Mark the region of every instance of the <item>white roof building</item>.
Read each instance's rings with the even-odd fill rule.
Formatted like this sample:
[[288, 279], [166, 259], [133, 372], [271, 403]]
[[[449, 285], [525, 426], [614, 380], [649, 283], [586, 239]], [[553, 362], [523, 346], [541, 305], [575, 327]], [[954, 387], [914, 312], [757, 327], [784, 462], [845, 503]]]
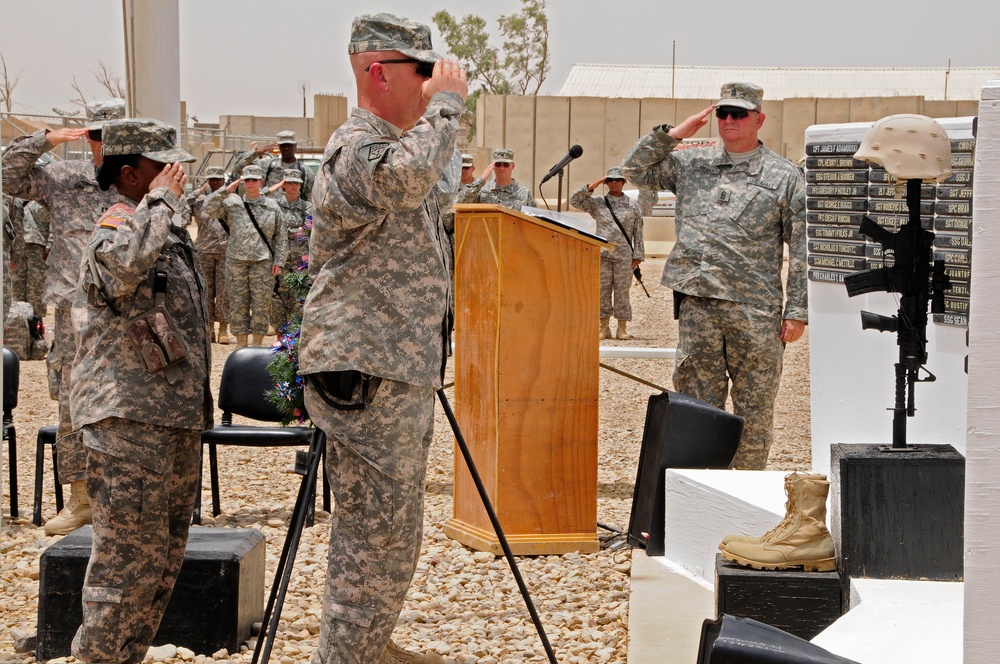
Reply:
[[733, 81], [749, 81], [763, 87], [765, 101], [793, 98], [838, 98], [920, 96], [927, 100], [980, 100], [982, 87], [990, 80], [1000, 79], [1000, 68], [843, 68], [718, 67], [650, 65], [575, 64], [556, 96], [582, 96], [616, 98], [650, 98], [713, 99], [718, 97], [722, 84]]

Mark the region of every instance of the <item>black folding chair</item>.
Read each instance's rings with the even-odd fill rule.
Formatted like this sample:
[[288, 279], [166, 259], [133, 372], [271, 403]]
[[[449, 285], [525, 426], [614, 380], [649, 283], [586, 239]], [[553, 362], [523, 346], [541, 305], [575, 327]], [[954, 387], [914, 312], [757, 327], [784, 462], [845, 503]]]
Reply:
[[[201, 433], [202, 446], [208, 445], [212, 502], [212, 515], [220, 515], [219, 477], [217, 451], [219, 445], [259, 447], [280, 447], [299, 446], [310, 447], [314, 437], [321, 434], [318, 428], [297, 426], [260, 426], [234, 425], [232, 419], [236, 415], [263, 422], [281, 422], [281, 412], [264, 395], [273, 388], [274, 380], [266, 369], [273, 356], [269, 347], [247, 347], [234, 350], [228, 358], [223, 368], [218, 403], [223, 412], [222, 423]], [[323, 510], [330, 511], [330, 497], [326, 474], [323, 473]], [[200, 524], [201, 494], [201, 482], [199, 480], [193, 521]]]
[[19, 384], [19, 359], [15, 352], [3, 346], [3, 409], [2, 424], [3, 430], [2, 437], [8, 444], [10, 506], [10, 518], [19, 518], [18, 504], [17, 457], [16, 449], [17, 443], [16, 431], [13, 421], [12, 410], [17, 407]]

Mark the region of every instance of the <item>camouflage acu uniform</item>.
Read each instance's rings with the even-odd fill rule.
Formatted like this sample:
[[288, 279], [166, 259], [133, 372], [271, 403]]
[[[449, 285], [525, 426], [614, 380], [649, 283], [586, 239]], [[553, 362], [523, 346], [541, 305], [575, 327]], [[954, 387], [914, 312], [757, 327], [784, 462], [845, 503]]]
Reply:
[[25, 240], [25, 301], [31, 304], [36, 314], [44, 317], [46, 313], [46, 306], [43, 299], [45, 282], [47, 271], [46, 254], [50, 237], [51, 217], [46, 209], [34, 200], [25, 205], [24, 218]]
[[[224, 187], [207, 196], [204, 202], [204, 211], [211, 216], [226, 222], [230, 230], [226, 256], [226, 284], [230, 307], [229, 315], [232, 333], [267, 335], [274, 281], [272, 266], [284, 267], [288, 252], [288, 238], [284, 216], [274, 200], [262, 195], [254, 199], [229, 193]], [[244, 204], [249, 206], [260, 228], [273, 250], [273, 256], [261, 238], [249, 216]]]
[[[283, 181], [284, 169], [296, 169], [302, 171], [303, 181], [299, 196], [306, 200], [310, 200], [315, 178], [311, 169], [298, 159], [290, 163], [283, 162], [281, 156], [263, 157], [257, 154], [255, 150], [248, 150], [237, 155], [236, 160], [231, 169], [238, 173], [246, 166], [253, 164], [259, 165], [264, 174], [264, 181], [262, 187], [262, 192], [266, 192], [268, 188]], [[277, 199], [281, 194], [280, 190], [272, 194], [265, 194], [269, 197]]]
[[10, 246], [11, 294], [13, 301], [26, 301], [25, 239], [24, 226], [24, 211], [25, 201], [15, 197], [9, 203], [9, 220], [13, 230], [13, 239]]
[[[591, 195], [588, 185], [584, 185], [570, 196], [570, 204], [590, 214], [597, 223], [597, 234], [608, 239], [614, 246], [614, 250], [601, 249], [600, 288], [600, 318], [609, 318], [613, 315], [617, 320], [630, 321], [632, 317], [630, 298], [630, 289], [633, 277], [632, 260], [644, 260], [643, 224], [641, 212], [636, 202], [624, 194], [620, 197]], [[628, 234], [627, 239], [615, 222], [608, 204], [613, 208], [618, 220]]]
[[2, 226], [3, 240], [3, 281], [2, 308], [4, 322], [6, 320], [12, 304], [12, 294], [10, 259], [10, 248], [13, 242], [13, 229], [10, 219], [10, 214], [8, 208], [8, 203], [11, 199], [5, 195], [0, 209], [2, 209]]
[[652, 216], [653, 207], [655, 206], [658, 201], [658, 192], [650, 189], [640, 189], [638, 195], [638, 204], [643, 217]]
[[[312, 419], [328, 434], [327, 466], [336, 499], [319, 647], [313, 662], [377, 663], [396, 623], [420, 553], [427, 453], [432, 438], [434, 392], [441, 384], [449, 335], [449, 251], [438, 202], [432, 191], [453, 154], [463, 103], [456, 93], [438, 93], [430, 100], [425, 115], [405, 134], [367, 110], [355, 108], [349, 120], [334, 133], [327, 146], [312, 199], [315, 206], [309, 265], [313, 284], [306, 302], [301, 333], [300, 372], [306, 376], [306, 405]], [[366, 409], [340, 410], [328, 404], [324, 380], [335, 372], [354, 370], [372, 377]]]
[[[665, 267], [661, 283], [686, 296], [681, 306], [674, 388], [723, 408], [730, 379], [735, 412], [746, 418], [745, 432], [733, 466], [748, 469], [764, 469], [772, 439], [773, 405], [780, 378], [784, 346], [779, 337], [782, 319], [807, 321], [806, 242], [803, 177], [793, 164], [763, 147], [749, 160], [734, 164], [723, 147], [673, 151], [679, 141], [666, 134], [670, 127], [657, 127], [634, 147], [625, 160], [623, 170], [628, 179], [641, 187], [673, 191], [677, 196], [676, 220], [677, 240]], [[781, 277], [783, 243], [789, 247], [789, 270], [784, 313]]]
[[[102, 219], [90, 244], [95, 258], [85, 262], [81, 272], [81, 290], [72, 314], [80, 335], [79, 352], [74, 364], [71, 392], [74, 421], [81, 425], [84, 445], [88, 448], [87, 487], [93, 509], [93, 548], [83, 587], [83, 622], [73, 641], [72, 655], [84, 661], [141, 663], [159, 625], [184, 556], [199, 471], [201, 430], [212, 426], [213, 408], [210, 390], [210, 351], [203, 283], [190, 236], [170, 219], [182, 202], [166, 188], [156, 188], [138, 204], [124, 197]], [[163, 304], [189, 355], [177, 365], [180, 374], [171, 381], [162, 371], [151, 374], [126, 336], [123, 322], [154, 307], [153, 273], [161, 256], [168, 276]], [[97, 292], [94, 275], [99, 276], [105, 294], [121, 315], [116, 315]], [[105, 146], [109, 138], [110, 122], [105, 129]]]
[[[276, 200], [283, 213], [287, 225], [289, 250], [288, 271], [296, 270], [300, 264], [308, 259], [309, 243], [303, 227], [307, 219], [312, 215], [313, 205], [300, 197], [294, 202], [289, 202], [282, 193]], [[272, 325], [277, 330], [290, 321], [295, 313], [301, 315], [302, 304], [285, 284], [283, 279], [279, 279], [278, 297], [274, 297], [272, 312]]]
[[206, 297], [208, 316], [210, 324], [216, 322], [229, 323], [229, 303], [227, 294], [225, 274], [225, 261], [229, 236], [217, 219], [208, 214], [204, 209], [204, 203], [208, 193], [188, 196], [186, 200], [198, 232], [195, 244], [199, 253], [199, 262], [205, 276]]
[[48, 269], [45, 285], [44, 301], [55, 308], [52, 350], [47, 357], [50, 374], [50, 391], [59, 402], [58, 453], [58, 474], [62, 482], [72, 482], [84, 479], [86, 474], [86, 452], [70, 419], [69, 394], [70, 366], [76, 353], [76, 342], [70, 312], [75, 296], [83, 254], [98, 219], [119, 197], [115, 190], [101, 191], [97, 183], [95, 164], [91, 161], [58, 161], [41, 168], [36, 163], [40, 156], [52, 147], [45, 139], [45, 129], [27, 137], [14, 141], [3, 155], [3, 190], [10, 195], [36, 201], [49, 210], [52, 221], [51, 233], [53, 242], [47, 261]]
[[[498, 186], [494, 180], [484, 185], [474, 201], [465, 201], [487, 204], [497, 204], [515, 210], [520, 210], [523, 206], [537, 207], [537, 204], [530, 191], [527, 187], [514, 180], [505, 187]], [[475, 181], [469, 187], [475, 187]]]

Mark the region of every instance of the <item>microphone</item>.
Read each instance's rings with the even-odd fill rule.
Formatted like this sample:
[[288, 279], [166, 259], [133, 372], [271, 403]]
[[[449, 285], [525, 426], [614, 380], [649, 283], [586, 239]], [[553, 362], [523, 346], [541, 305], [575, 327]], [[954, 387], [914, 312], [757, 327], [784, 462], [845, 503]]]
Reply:
[[553, 177], [559, 174], [563, 169], [567, 165], [573, 160], [579, 157], [583, 154], [583, 148], [579, 145], [573, 145], [565, 156], [550, 169], [548, 173], [544, 176], [539, 184], [543, 184]]

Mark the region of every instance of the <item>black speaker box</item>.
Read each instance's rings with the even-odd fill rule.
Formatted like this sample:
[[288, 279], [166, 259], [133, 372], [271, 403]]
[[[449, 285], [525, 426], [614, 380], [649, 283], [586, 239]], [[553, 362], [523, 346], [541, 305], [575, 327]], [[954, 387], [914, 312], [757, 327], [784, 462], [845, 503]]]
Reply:
[[628, 533], [629, 543], [646, 549], [647, 556], [664, 555], [664, 507], [665, 471], [669, 468], [700, 469], [728, 469], [734, 459], [742, 434], [744, 423], [743, 418], [720, 409], [708, 403], [680, 393], [666, 392], [649, 398], [637, 473]]

